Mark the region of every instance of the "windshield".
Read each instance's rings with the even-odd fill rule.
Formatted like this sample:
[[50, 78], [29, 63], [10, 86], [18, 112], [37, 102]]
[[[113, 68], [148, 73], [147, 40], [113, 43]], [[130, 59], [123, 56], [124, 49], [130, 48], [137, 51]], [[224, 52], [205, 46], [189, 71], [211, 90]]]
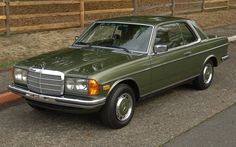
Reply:
[[130, 51], [147, 52], [148, 45], [150, 40], [152, 29], [152, 27], [150, 26], [132, 24], [114, 23], [96, 23], [78, 40], [74, 43], [80, 45], [90, 45], [108, 47], [118, 48], [122, 49], [126, 49]]

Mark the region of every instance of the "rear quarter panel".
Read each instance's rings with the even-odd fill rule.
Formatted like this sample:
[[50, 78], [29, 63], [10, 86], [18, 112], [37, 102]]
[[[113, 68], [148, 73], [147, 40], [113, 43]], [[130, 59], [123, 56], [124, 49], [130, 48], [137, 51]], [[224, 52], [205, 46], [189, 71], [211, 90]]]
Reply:
[[217, 59], [217, 65], [218, 65], [223, 62], [222, 61], [221, 58], [227, 54], [228, 44], [229, 46], [228, 39], [225, 37], [216, 37], [214, 38], [206, 39], [195, 45], [192, 49], [193, 66], [192, 69], [196, 75], [200, 73], [202, 69], [204, 64], [209, 58], [214, 57]]

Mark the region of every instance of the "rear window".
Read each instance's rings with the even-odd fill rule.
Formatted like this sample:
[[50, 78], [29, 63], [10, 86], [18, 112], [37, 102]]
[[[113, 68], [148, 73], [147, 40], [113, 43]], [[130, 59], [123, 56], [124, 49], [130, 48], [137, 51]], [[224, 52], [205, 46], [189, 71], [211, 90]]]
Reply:
[[196, 41], [197, 39], [197, 38], [190, 28], [188, 28], [190, 27], [186, 25], [188, 24], [183, 23], [179, 23], [179, 25], [182, 35], [184, 43], [184, 45], [187, 44], [189, 44]]

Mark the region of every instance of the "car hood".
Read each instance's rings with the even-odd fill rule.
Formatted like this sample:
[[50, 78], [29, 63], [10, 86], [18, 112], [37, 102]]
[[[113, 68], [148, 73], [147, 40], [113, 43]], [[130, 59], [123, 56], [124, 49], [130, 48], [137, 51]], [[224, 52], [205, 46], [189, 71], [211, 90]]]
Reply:
[[124, 63], [137, 59], [145, 55], [127, 53], [122, 50], [100, 49], [102, 48], [86, 48], [82, 49], [66, 48], [67, 49], [63, 49], [56, 51], [40, 55], [23, 61], [18, 63], [16, 66], [20, 66], [28, 68], [33, 68], [46, 69], [51, 70], [60, 71], [66, 74], [79, 74], [84, 75], [93, 74]]

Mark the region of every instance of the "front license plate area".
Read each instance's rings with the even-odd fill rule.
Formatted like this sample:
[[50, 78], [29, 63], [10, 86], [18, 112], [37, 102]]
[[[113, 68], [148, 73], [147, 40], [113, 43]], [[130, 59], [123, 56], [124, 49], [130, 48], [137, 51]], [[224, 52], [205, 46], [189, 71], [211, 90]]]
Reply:
[[28, 96], [34, 99], [40, 99], [45, 98], [40, 96], [41, 95], [30, 94], [26, 94], [26, 96]]

